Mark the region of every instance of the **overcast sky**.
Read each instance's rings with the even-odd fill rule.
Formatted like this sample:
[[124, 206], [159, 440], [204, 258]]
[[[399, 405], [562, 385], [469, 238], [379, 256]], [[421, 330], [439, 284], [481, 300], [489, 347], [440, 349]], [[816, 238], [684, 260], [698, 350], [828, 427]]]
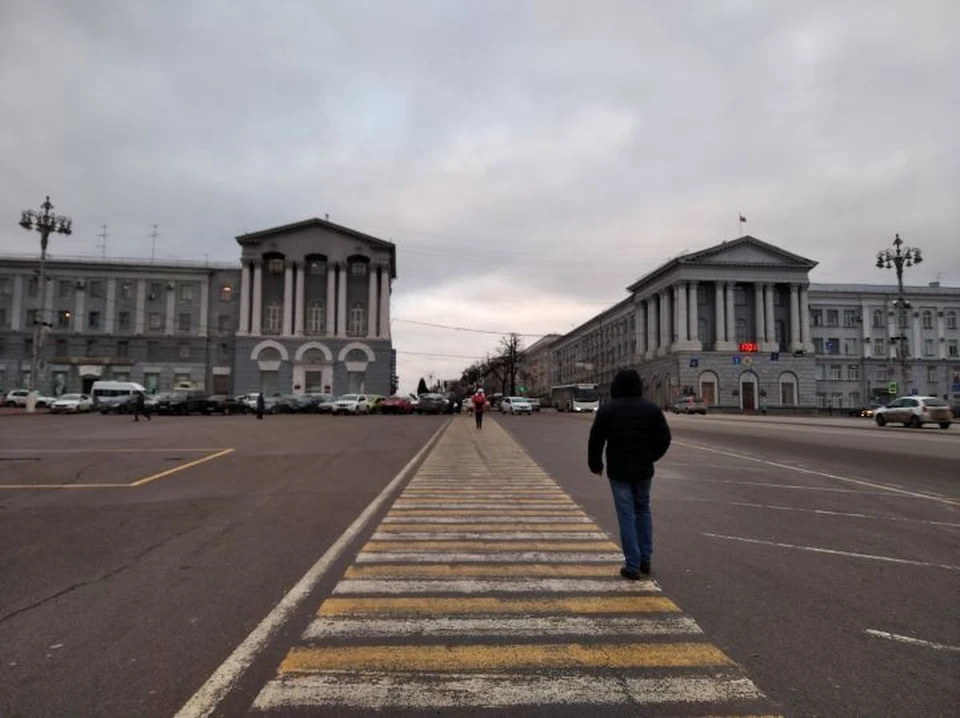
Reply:
[[74, 236], [50, 240], [55, 254], [98, 255], [100, 226], [108, 225], [107, 254], [146, 258], [151, 252], [150, 225], [159, 224], [157, 257], [236, 261], [236, 235], [318, 215], [397, 243], [398, 275], [394, 291], [393, 332], [403, 388], [414, 389], [420, 376], [456, 377], [470, 359], [496, 347], [497, 335], [429, 328], [402, 319], [529, 334], [567, 330], [625, 295], [625, 286], [669, 257], [738, 236], [738, 212], [748, 217], [745, 232], [820, 262], [812, 281], [892, 282], [892, 273], [874, 269], [874, 257], [897, 233], [925, 250], [927, 262], [909, 273], [909, 282], [960, 285], [960, 2], [682, 0], [677, 2], [342, 0], [105, 2], [101, 0], [3, 0], [0, 17], [0, 253], [37, 252], [37, 236], [17, 227], [20, 209], [37, 207], [46, 193], [74, 222]]

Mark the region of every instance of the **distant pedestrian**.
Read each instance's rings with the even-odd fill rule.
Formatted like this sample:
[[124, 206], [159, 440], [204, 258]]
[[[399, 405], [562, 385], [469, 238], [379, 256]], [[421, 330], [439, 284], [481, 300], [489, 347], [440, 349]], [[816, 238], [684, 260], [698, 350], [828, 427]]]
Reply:
[[471, 400], [477, 429], [482, 429], [483, 415], [488, 403], [482, 388], [479, 388], [473, 396]]
[[256, 406], [256, 418], [261, 421], [263, 418], [265, 407], [265, 400], [262, 391], [257, 395]]
[[143, 392], [137, 392], [134, 397], [133, 405], [134, 403], [134, 421], [138, 421], [141, 414], [149, 421], [151, 420], [150, 412], [147, 410], [146, 406], [145, 397]]
[[671, 434], [662, 410], [657, 405], [643, 397], [642, 379], [634, 369], [621, 369], [610, 384], [610, 400], [597, 411], [590, 433], [588, 447], [588, 467], [593, 474], [601, 475], [604, 468], [604, 447], [606, 447], [606, 467], [616, 510], [625, 565], [619, 572], [625, 579], [638, 580], [642, 574], [650, 574], [653, 545], [652, 516], [650, 505], [650, 494], [655, 462], [664, 456], [671, 442]]
[[761, 414], [765, 416], [767, 413], [767, 401], [765, 397], [761, 397], [759, 401], [759, 407]]

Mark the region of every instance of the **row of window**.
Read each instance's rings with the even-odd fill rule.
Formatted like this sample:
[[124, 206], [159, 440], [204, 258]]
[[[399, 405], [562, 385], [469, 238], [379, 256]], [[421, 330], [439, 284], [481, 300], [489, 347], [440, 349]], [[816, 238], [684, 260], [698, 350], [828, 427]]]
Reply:
[[[841, 316], [842, 318], [842, 326], [849, 328], [857, 327], [863, 322], [859, 309], [846, 309], [842, 310], [836, 309], [811, 309], [811, 319], [813, 326], [841, 327]], [[884, 309], [875, 309], [872, 313], [872, 320], [871, 324], [873, 328], [886, 328], [888, 316]], [[934, 311], [927, 309], [920, 313], [922, 328], [931, 330], [936, 328]], [[948, 310], [943, 313], [946, 328], [952, 330], [958, 329], [958, 313], [954, 310]], [[896, 312], [899, 325], [904, 328], [908, 323], [908, 317], [906, 313]]]
[[[326, 330], [326, 310], [325, 303], [321, 300], [316, 300], [309, 303], [306, 309], [305, 320], [305, 331], [309, 334], [323, 334]], [[265, 334], [279, 334], [282, 330], [282, 303], [278, 300], [272, 300], [265, 305], [261, 330]], [[368, 324], [366, 308], [363, 303], [357, 302], [349, 310], [347, 318], [347, 336], [366, 336]]]
[[[75, 292], [82, 291], [92, 298], [105, 298], [105, 280], [96, 279], [87, 281], [67, 279], [56, 280], [57, 296], [61, 298], [68, 298], [74, 296]], [[159, 299], [165, 290], [174, 291], [178, 286], [180, 302], [193, 302], [196, 296], [196, 283], [176, 283], [151, 282], [148, 287], [148, 299], [153, 300]], [[123, 281], [118, 282], [119, 298], [129, 300], [133, 298], [135, 291], [135, 281]], [[12, 295], [12, 282], [10, 277], [0, 277], [0, 297]], [[37, 277], [29, 277], [27, 284], [27, 294], [31, 297], [37, 297], [39, 281]], [[228, 301], [232, 298], [233, 290], [229, 283], [220, 286], [220, 297], [222, 301]]]
[[[318, 275], [325, 275], [328, 270], [328, 262], [324, 259], [308, 259], [306, 263], [306, 269], [309, 274]], [[265, 271], [269, 274], [279, 275], [284, 274], [286, 265], [284, 258], [273, 257], [266, 260], [265, 265]], [[349, 262], [350, 274], [355, 277], [367, 276], [368, 272], [368, 264], [365, 262]]]
[[[827, 366], [817, 364], [816, 371], [816, 379], [821, 380], [844, 381], [859, 381], [861, 377], [860, 365], [854, 364], [843, 365], [832, 364]], [[878, 382], [884, 382], [899, 376], [899, 368], [889, 371], [887, 367], [875, 367], [873, 371], [873, 379]], [[926, 379], [928, 384], [937, 384], [940, 380], [941, 370], [937, 365], [926, 366]], [[908, 378], [911, 373], [908, 367]]]
[[[124, 340], [109, 342], [103, 340], [87, 339], [83, 356], [89, 358], [101, 357], [116, 358], [129, 358], [130, 341]], [[54, 358], [65, 358], [69, 356], [69, 345], [67, 339], [56, 339], [54, 343]], [[161, 355], [161, 343], [156, 341], [147, 341], [146, 346], [147, 360], [157, 360]], [[222, 342], [215, 346], [217, 361], [223, 362], [231, 360], [229, 344]], [[190, 343], [182, 342], [177, 345], [177, 359], [186, 360], [193, 358], [193, 351]], [[24, 359], [32, 357], [33, 347], [33, 339], [29, 337], [23, 340], [22, 350]], [[5, 337], [0, 336], [0, 356], [4, 355], [6, 348]]]
[[[815, 354], [855, 356], [860, 356], [860, 341], [856, 338], [846, 338], [841, 341], [839, 338], [827, 338], [815, 337], [813, 341]], [[888, 344], [885, 338], [873, 338], [872, 343], [872, 353], [874, 358], [881, 358], [886, 355]], [[932, 338], [925, 338], [923, 342], [923, 357], [936, 357], [936, 341]], [[947, 356], [953, 358], [960, 356], [960, 340], [950, 338], [947, 342]], [[902, 350], [906, 356], [910, 356], [910, 343], [908, 338], [902, 338]], [[898, 342], [891, 342], [891, 346], [896, 346]]]

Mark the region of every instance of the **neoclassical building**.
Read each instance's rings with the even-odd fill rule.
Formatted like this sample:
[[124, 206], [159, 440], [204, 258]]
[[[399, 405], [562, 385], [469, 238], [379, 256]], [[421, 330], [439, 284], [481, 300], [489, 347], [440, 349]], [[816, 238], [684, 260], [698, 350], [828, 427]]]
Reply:
[[697, 394], [713, 407], [751, 411], [763, 401], [773, 410], [857, 408], [872, 400], [887, 400], [890, 382], [897, 382], [897, 392], [949, 397], [960, 393], [960, 290], [933, 283], [926, 287], [907, 286], [904, 290], [911, 309], [899, 320], [896, 285], [811, 285], [808, 275], [818, 263], [755, 238], [746, 236], [674, 258], [630, 284], [626, 298], [545, 346], [539, 342], [535, 354], [550, 351], [550, 384], [597, 383], [604, 394], [617, 368], [634, 365], [643, 376], [648, 395], [663, 406], [687, 394]]
[[390, 394], [392, 386], [392, 347], [390, 333], [390, 305], [391, 281], [396, 275], [395, 244], [317, 218], [236, 237], [241, 249], [240, 302], [234, 369], [234, 387], [237, 394], [255, 390], [334, 393], [355, 392]]

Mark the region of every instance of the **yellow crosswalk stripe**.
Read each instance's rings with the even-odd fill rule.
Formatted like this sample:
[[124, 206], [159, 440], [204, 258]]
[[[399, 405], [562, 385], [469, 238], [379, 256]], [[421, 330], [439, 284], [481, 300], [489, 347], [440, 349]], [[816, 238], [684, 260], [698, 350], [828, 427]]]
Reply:
[[588, 540], [578, 541], [513, 541], [509, 540], [492, 542], [488, 541], [369, 541], [362, 550], [370, 552], [413, 551], [434, 551], [439, 550], [460, 551], [464, 550], [475, 551], [615, 551], [620, 547], [609, 541]]
[[427, 597], [333, 597], [325, 599], [317, 613], [321, 616], [375, 614], [439, 615], [498, 614], [620, 614], [666, 612], [679, 612], [679, 608], [670, 600], [661, 596], [603, 596], [539, 598], [466, 597], [459, 598]]

